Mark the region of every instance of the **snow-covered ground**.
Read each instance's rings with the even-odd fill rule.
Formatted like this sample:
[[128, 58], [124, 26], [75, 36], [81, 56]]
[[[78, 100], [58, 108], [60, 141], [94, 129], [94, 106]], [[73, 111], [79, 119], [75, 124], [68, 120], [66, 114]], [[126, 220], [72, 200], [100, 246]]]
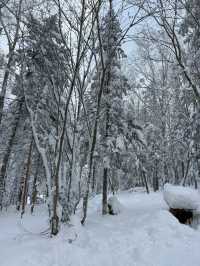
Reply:
[[22, 220], [16, 215], [14, 210], [10, 210], [6, 213], [0, 214], [0, 265], [3, 266], [108, 266], [200, 266], [200, 229], [195, 230], [185, 225], [179, 223], [167, 210], [167, 206], [164, 201], [161, 193], [152, 193], [149, 195], [139, 192], [124, 192], [117, 195], [124, 209], [116, 216], [109, 216], [102, 217], [99, 208], [101, 201], [100, 197], [93, 198], [90, 202], [88, 217], [86, 225], [82, 228], [78, 215], [73, 217], [71, 226], [62, 228], [61, 232], [57, 237], [49, 239], [45, 234], [38, 234], [48, 227], [46, 210], [38, 206], [34, 215], [26, 214]]

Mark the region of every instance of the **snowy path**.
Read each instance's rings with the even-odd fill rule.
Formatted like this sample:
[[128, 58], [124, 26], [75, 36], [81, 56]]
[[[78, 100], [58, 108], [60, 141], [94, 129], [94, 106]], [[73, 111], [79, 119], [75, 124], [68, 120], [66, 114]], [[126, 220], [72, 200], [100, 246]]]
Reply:
[[[73, 222], [74, 226], [70, 228], [64, 227], [60, 235], [53, 239], [47, 239], [43, 237], [26, 232], [20, 224], [20, 219], [15, 217], [12, 211], [4, 216], [0, 215], [0, 265], [3, 266], [200, 266], [200, 230], [195, 230], [187, 226], [179, 224], [175, 218], [170, 215], [160, 193], [153, 193], [149, 195], [138, 193], [132, 193], [124, 192], [119, 195], [120, 201], [124, 207], [123, 212], [117, 216], [110, 216], [102, 217], [97, 210], [100, 203], [100, 198], [93, 199], [90, 203], [89, 213], [87, 223], [84, 227], [81, 226], [79, 217], [74, 217]], [[46, 214], [41, 211], [33, 216], [27, 215], [23, 221], [23, 226], [32, 232], [38, 232], [42, 231], [47, 227]], [[69, 244], [68, 239], [74, 237], [75, 231], [77, 235], [77, 240]]]

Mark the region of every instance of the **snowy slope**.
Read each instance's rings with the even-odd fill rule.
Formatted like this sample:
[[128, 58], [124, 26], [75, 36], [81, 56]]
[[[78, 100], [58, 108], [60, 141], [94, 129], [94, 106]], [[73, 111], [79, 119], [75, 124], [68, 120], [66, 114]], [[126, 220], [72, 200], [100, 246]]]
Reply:
[[[79, 222], [80, 218], [76, 215], [72, 220], [73, 226], [69, 227], [63, 227], [60, 235], [52, 239], [47, 239], [45, 235], [41, 235], [33, 234], [44, 230], [47, 226], [47, 220], [46, 212], [41, 209], [33, 216], [27, 214], [21, 225], [20, 218], [15, 217], [13, 211], [0, 216], [0, 244], [1, 266], [103, 266], [191, 266], [200, 266], [200, 230], [195, 230], [185, 225], [179, 224], [177, 220], [167, 211], [167, 206], [164, 201], [161, 193], [152, 193], [149, 195], [142, 193], [131, 193], [125, 192], [118, 195], [119, 199], [123, 206], [123, 210], [119, 215], [102, 217], [98, 210], [101, 201], [101, 197], [95, 197], [90, 203], [88, 219], [86, 224], [83, 228]], [[70, 239], [77, 238], [70, 244], [68, 239]]]

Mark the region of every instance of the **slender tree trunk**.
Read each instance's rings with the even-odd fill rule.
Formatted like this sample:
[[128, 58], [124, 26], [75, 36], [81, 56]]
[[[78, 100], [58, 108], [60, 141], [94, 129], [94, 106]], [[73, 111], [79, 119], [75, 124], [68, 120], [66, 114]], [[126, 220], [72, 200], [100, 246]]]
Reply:
[[68, 110], [72, 95], [76, 82], [76, 80], [80, 66], [81, 55], [82, 40], [83, 28], [85, 16], [85, 0], [82, 1], [82, 6], [80, 22], [80, 26], [79, 31], [77, 52], [75, 68], [74, 67], [74, 72], [71, 84], [69, 91], [68, 98], [65, 107], [64, 118], [62, 130], [59, 143], [58, 153], [58, 157], [55, 169], [54, 180], [53, 204], [53, 214], [51, 222], [51, 233], [52, 235], [56, 235], [59, 231], [59, 218], [57, 214], [57, 210], [59, 193], [59, 174], [62, 156], [64, 142], [66, 129], [68, 114]]
[[97, 132], [98, 120], [97, 118], [95, 122], [94, 130], [92, 138], [92, 142], [91, 147], [89, 153], [89, 170], [87, 179], [86, 190], [85, 194], [83, 198], [83, 217], [81, 221], [81, 224], [84, 225], [87, 215], [87, 211], [89, 195], [90, 187], [90, 182], [92, 174], [93, 157], [96, 143]]
[[159, 189], [158, 173], [158, 163], [156, 159], [155, 165], [155, 169], [153, 175], [153, 186], [154, 192], [158, 191]]
[[22, 194], [24, 182], [24, 176], [21, 176], [20, 185], [18, 193], [18, 195], [16, 207], [17, 211], [20, 211], [20, 208], [22, 200]]
[[33, 186], [31, 201], [31, 214], [33, 213], [37, 197], [37, 182], [39, 169], [40, 163], [40, 155], [38, 154], [37, 164], [36, 167], [36, 171], [34, 175]]
[[89, 170], [87, 179], [86, 190], [83, 200], [83, 217], [81, 221], [81, 224], [84, 225], [87, 215], [88, 200], [89, 198], [90, 185], [92, 174], [92, 168], [93, 164], [94, 154], [96, 143], [97, 137], [97, 133], [99, 121], [99, 117], [101, 104], [101, 100], [103, 92], [103, 86], [105, 78], [105, 68], [103, 68], [103, 72], [101, 78], [100, 87], [98, 95], [97, 106], [97, 110], [96, 112], [94, 126], [92, 135], [91, 140], [91, 145], [89, 151], [89, 157], [88, 162]]
[[28, 179], [30, 175], [31, 167], [31, 160], [33, 144], [33, 137], [31, 137], [31, 141], [29, 149], [27, 162], [25, 178], [24, 179], [24, 183], [22, 193], [22, 206], [21, 217], [22, 217], [25, 211], [25, 207], [27, 202], [28, 184]]
[[92, 192], [95, 192], [96, 184], [96, 164], [94, 163], [93, 167], [92, 180]]
[[198, 183], [195, 175], [194, 178], [195, 189], [198, 189]]
[[[107, 202], [108, 184], [108, 171], [107, 162], [105, 162], [103, 163], [107, 165], [105, 167], [104, 165], [103, 178], [103, 185], [102, 202], [102, 213], [103, 215], [107, 214]], [[106, 110], [106, 118], [105, 135], [104, 142], [105, 140], [104, 146], [105, 144], [105, 152], [106, 158], [104, 158], [104, 161], [107, 157], [107, 152], [108, 148], [107, 144], [109, 128], [109, 122], [110, 118], [109, 113], [109, 107], [107, 103]], [[108, 94], [108, 87], [107, 89], [107, 96]], [[109, 76], [108, 78], [108, 83], [109, 81]]]
[[146, 191], [149, 195], [149, 189], [147, 181], [146, 174], [144, 170], [142, 170], [142, 177], [145, 185]]
[[179, 183], [179, 179], [178, 170], [178, 166], [176, 165], [173, 167], [174, 171], [174, 182], [177, 186]]
[[190, 160], [188, 157], [186, 164], [186, 170], [184, 171], [185, 173], [184, 172], [183, 183], [182, 182], [183, 186], [185, 186], [188, 174], [190, 165]]
[[104, 168], [103, 179], [103, 190], [102, 205], [102, 213], [103, 215], [107, 214], [108, 207], [106, 206], [108, 206], [107, 203], [107, 198], [108, 182], [108, 168]]
[[169, 173], [168, 169], [168, 167], [165, 161], [164, 163], [164, 184], [168, 182], [169, 182], [168, 171]]
[[78, 190], [79, 194], [78, 192], [78, 198], [75, 204], [74, 209], [74, 215], [75, 213], [78, 205], [79, 205], [81, 197], [81, 179], [83, 167], [82, 165], [80, 166], [79, 177], [78, 188], [79, 192]]
[[101, 106], [101, 101], [103, 92], [104, 84], [106, 69], [104, 64], [103, 49], [101, 37], [100, 32], [99, 13], [99, 9], [96, 10], [97, 29], [98, 37], [100, 48], [100, 56], [102, 68], [102, 72], [100, 80], [100, 86], [97, 98], [97, 110], [96, 110], [94, 126], [92, 132], [91, 139], [91, 143], [89, 151], [88, 160], [88, 165], [89, 169], [88, 174], [86, 187], [86, 191], [83, 200], [83, 217], [80, 224], [84, 225], [87, 215], [88, 201], [89, 197], [90, 185], [92, 175], [92, 171], [94, 155], [95, 148], [96, 144], [98, 127], [99, 122], [99, 118]]

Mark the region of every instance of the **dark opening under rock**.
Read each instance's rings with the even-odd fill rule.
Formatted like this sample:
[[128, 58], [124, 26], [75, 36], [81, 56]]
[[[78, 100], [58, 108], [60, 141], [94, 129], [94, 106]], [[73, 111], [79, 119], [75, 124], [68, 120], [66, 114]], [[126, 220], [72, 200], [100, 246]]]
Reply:
[[170, 208], [169, 211], [178, 219], [180, 223], [185, 224], [191, 224], [193, 220], [193, 214], [192, 210], [178, 209]]
[[108, 212], [110, 215], [114, 215], [114, 213], [111, 205], [109, 203], [108, 206]]

